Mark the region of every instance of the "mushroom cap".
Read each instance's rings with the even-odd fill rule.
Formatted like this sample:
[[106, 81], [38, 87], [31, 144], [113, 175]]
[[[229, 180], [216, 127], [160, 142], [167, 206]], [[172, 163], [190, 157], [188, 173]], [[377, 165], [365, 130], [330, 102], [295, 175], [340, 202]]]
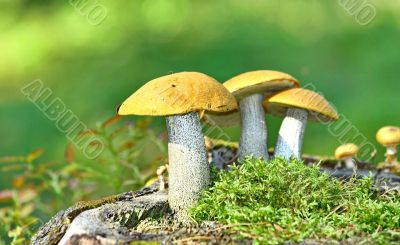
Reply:
[[282, 72], [269, 70], [258, 70], [256, 71], [252, 71], [240, 74], [234, 77], [223, 83], [224, 86], [239, 100], [244, 97], [254, 94], [263, 93], [267, 96], [286, 89], [294, 87], [299, 87], [299, 82], [294, 78], [288, 74]]
[[[283, 90], [295, 87], [299, 87], [299, 82], [289, 74], [277, 71], [267, 70], [258, 70], [256, 71], [252, 71], [240, 74], [223, 83], [223, 84], [235, 97], [238, 100], [250, 95], [261, 93], [266, 97]], [[240, 124], [240, 114], [238, 110], [234, 110], [230, 112], [221, 114], [207, 113], [201, 118], [207, 123], [211, 125], [225, 126], [226, 127], [238, 125]]]
[[376, 135], [376, 138], [379, 143], [385, 146], [396, 145], [400, 144], [400, 127], [392, 126], [386, 126], [379, 129]]
[[163, 175], [164, 173], [168, 171], [168, 166], [164, 165], [163, 165], [159, 167], [158, 167], [156, 171], [156, 173], [159, 177], [159, 175]]
[[352, 143], [347, 143], [349, 144], [344, 144], [336, 148], [335, 153], [335, 158], [339, 160], [344, 158], [353, 157], [359, 152], [359, 147], [356, 145]]
[[196, 72], [182, 72], [160, 77], [150, 81], [144, 85], [122, 103], [117, 112], [120, 115], [135, 115], [158, 116], [163, 116], [178, 115], [193, 112], [199, 112], [204, 111], [216, 113], [221, 113], [231, 111], [237, 109], [237, 103], [233, 95], [222, 85], [213, 78], [204, 74]]
[[301, 88], [291, 88], [293, 89], [286, 90], [276, 94], [266, 99], [263, 103], [263, 105], [267, 112], [272, 114], [278, 116], [284, 117], [288, 108], [295, 108], [307, 110], [309, 111], [308, 120], [311, 121], [321, 121], [326, 122], [339, 119], [337, 111], [331, 106], [327, 100], [319, 94], [309, 90]]

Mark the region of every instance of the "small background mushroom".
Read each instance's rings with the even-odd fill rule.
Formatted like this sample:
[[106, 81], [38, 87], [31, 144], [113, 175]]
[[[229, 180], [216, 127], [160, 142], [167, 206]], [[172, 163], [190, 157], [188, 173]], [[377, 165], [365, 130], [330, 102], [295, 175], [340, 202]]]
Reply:
[[168, 164], [164, 165], [163, 165], [157, 168], [156, 172], [159, 182], [159, 187], [160, 191], [164, 191], [166, 189], [166, 185], [165, 176], [163, 176], [167, 173], [168, 169]]
[[339, 159], [339, 166], [341, 166], [341, 165], [342, 160], [345, 164], [345, 167], [349, 169], [355, 169], [356, 167], [355, 160], [354, 162], [353, 158], [359, 151], [359, 147], [356, 145], [352, 143], [347, 143], [349, 144], [344, 144], [336, 148], [335, 152], [335, 156], [338, 161]]
[[386, 126], [379, 129], [376, 135], [376, 138], [379, 143], [386, 147], [386, 155], [385, 153], [386, 159], [385, 158], [386, 167], [392, 172], [396, 172], [400, 170], [400, 167], [397, 161], [397, 147], [400, 143], [400, 128], [395, 126]]

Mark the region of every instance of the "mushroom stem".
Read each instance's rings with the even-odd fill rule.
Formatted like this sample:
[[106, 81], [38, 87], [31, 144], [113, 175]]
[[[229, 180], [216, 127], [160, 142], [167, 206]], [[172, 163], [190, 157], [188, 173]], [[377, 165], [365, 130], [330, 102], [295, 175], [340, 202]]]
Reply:
[[208, 186], [210, 177], [210, 170], [205, 147], [204, 137], [201, 128], [199, 115], [195, 112], [182, 115], [170, 116], [166, 118], [167, 124], [167, 128], [169, 139], [168, 149], [169, 155], [169, 190], [168, 199], [170, 207], [176, 214], [177, 219], [183, 223], [189, 223], [190, 221], [187, 211], [195, 202], [199, 196], [202, 190]]
[[386, 162], [390, 164], [397, 164], [397, 146], [395, 145], [393, 146], [387, 146], [386, 155]]
[[267, 144], [267, 130], [265, 118], [265, 113], [262, 104], [264, 97], [262, 94], [254, 94], [244, 98], [239, 101], [241, 117], [241, 130], [239, 148], [239, 159], [243, 159], [247, 156], [252, 156], [256, 158], [263, 158], [266, 160], [268, 159]]
[[164, 174], [167, 170], [168, 168], [168, 164], [166, 165], [160, 166], [157, 170], [156, 172], [158, 177], [159, 183], [159, 189], [160, 191], [164, 191], [166, 187], [166, 184]]
[[347, 157], [349, 158], [344, 158], [343, 160], [345, 164], [345, 167], [348, 169], [355, 169], [356, 165], [354, 161], [351, 157]]
[[274, 157], [281, 156], [286, 159], [288, 159], [292, 156], [301, 159], [301, 152], [304, 134], [307, 122], [308, 114], [306, 110], [294, 108], [287, 108], [286, 116], [283, 121], [280, 128], [275, 150]]

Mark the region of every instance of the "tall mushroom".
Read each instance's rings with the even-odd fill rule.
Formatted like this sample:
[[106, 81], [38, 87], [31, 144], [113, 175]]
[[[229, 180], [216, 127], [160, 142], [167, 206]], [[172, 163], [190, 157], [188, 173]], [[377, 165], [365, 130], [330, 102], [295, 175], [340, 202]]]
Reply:
[[204, 120], [212, 125], [225, 126], [232, 126], [240, 123], [241, 127], [239, 147], [239, 160], [247, 156], [252, 156], [257, 158], [261, 157], [268, 160], [267, 143], [267, 127], [265, 119], [265, 112], [262, 105], [263, 100], [269, 96], [283, 90], [299, 86], [299, 82], [294, 78], [288, 74], [277, 71], [265, 70], [259, 70], [244, 73], [236, 76], [230, 79], [223, 84], [235, 97], [239, 103], [240, 113], [236, 111], [229, 113], [215, 115], [211, 112], [204, 115]]
[[356, 166], [354, 162], [353, 157], [358, 153], [359, 149], [360, 148], [356, 145], [352, 143], [347, 143], [349, 144], [343, 144], [336, 148], [335, 152], [335, 156], [336, 158], [340, 163], [339, 165], [341, 166], [341, 161], [344, 161], [345, 165], [346, 168], [351, 169], [355, 169]]
[[169, 158], [169, 191], [168, 198], [170, 206], [175, 212], [178, 220], [184, 223], [189, 221], [187, 214], [187, 209], [192, 206], [204, 188], [208, 186], [210, 175], [210, 168], [207, 158], [204, 140], [199, 117], [198, 112], [205, 110], [215, 113], [227, 112], [237, 109], [237, 104], [235, 98], [230, 94], [228, 90], [214, 79], [204, 74], [195, 72], [182, 72], [161, 77], [148, 82], [122, 103], [118, 110], [118, 115], [136, 115], [159, 116], [166, 116], [167, 128], [169, 140], [168, 146]]
[[281, 156], [288, 159], [292, 156], [300, 159], [305, 128], [308, 121], [323, 121], [325, 122], [338, 119], [338, 115], [336, 111], [321, 95], [309, 90], [301, 88], [293, 88], [276, 94], [265, 100], [263, 104], [267, 111], [267, 112], [284, 118], [279, 131], [279, 135], [276, 144], [274, 156]]
[[386, 147], [386, 158], [385, 163], [389, 165], [391, 172], [394, 172], [400, 169], [400, 166], [398, 165], [397, 158], [397, 147], [400, 143], [400, 127], [392, 126], [386, 126], [379, 129], [376, 135], [376, 138], [379, 143]]

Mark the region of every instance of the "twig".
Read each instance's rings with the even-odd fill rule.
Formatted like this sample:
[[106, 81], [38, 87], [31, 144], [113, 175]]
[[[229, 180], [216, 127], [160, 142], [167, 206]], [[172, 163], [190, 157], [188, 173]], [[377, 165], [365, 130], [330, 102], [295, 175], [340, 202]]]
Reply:
[[342, 207], [344, 207], [344, 204], [343, 204], [336, 206], [325, 218], [325, 220], [339, 209]]

